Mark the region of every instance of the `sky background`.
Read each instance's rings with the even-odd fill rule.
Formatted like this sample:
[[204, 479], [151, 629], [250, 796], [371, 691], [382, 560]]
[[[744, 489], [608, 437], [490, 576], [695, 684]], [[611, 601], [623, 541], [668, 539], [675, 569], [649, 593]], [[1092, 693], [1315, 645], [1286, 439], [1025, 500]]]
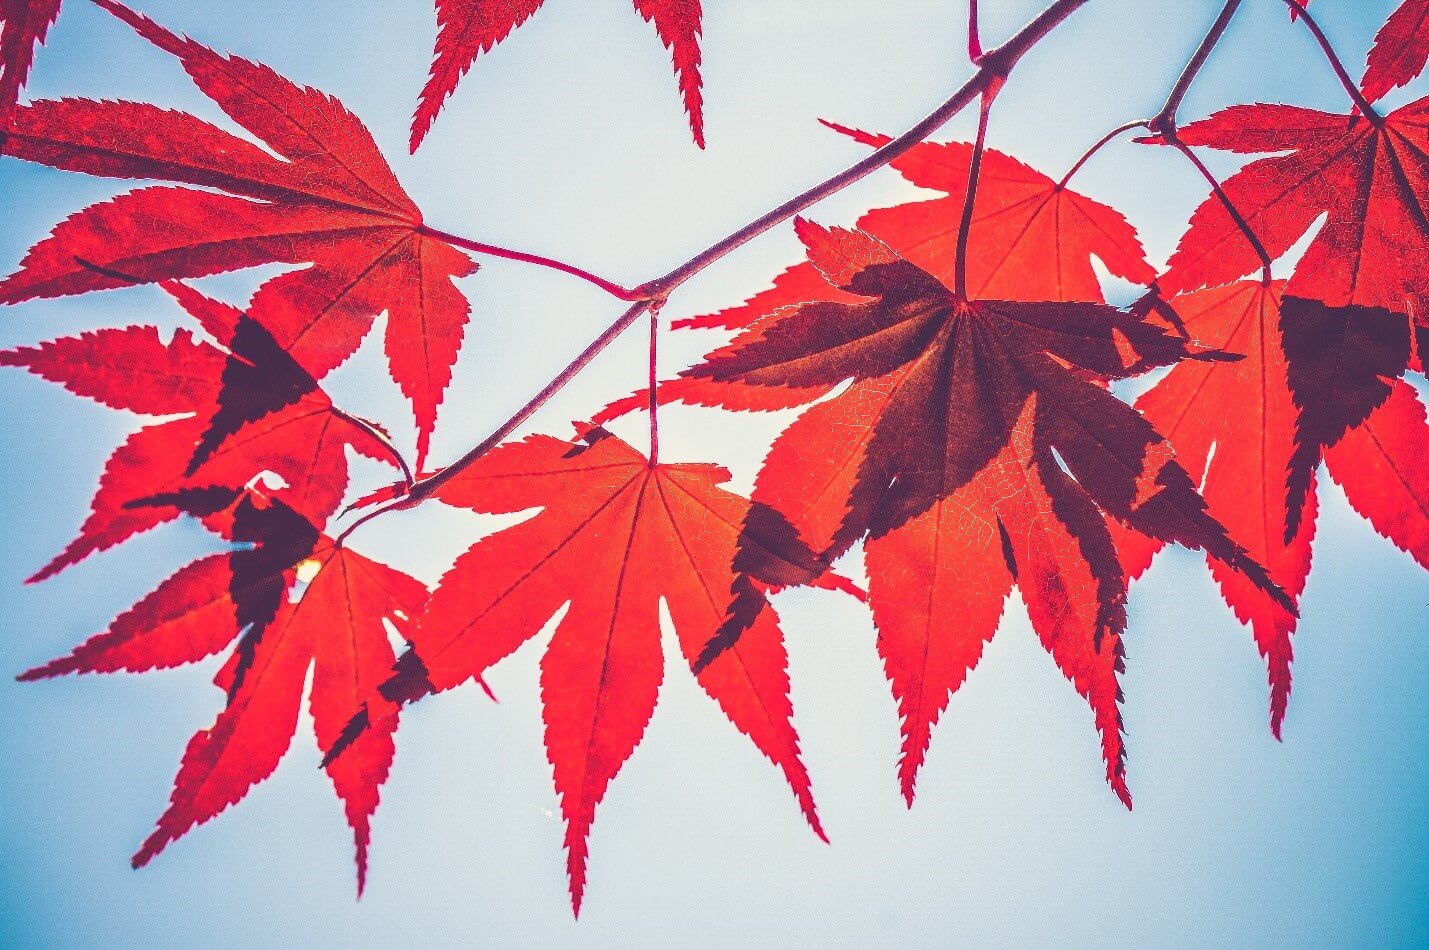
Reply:
[[[187, 560], [217, 545], [191, 522], [167, 525], [33, 588], [21, 582], [73, 536], [107, 454], [143, 420], [104, 409], [17, 370], [1, 373], [0, 590], [0, 944], [11, 947], [335, 945], [684, 946], [1405, 946], [1429, 944], [1428, 577], [1357, 517], [1328, 478], [1296, 652], [1295, 685], [1282, 745], [1268, 733], [1263, 665], [1195, 554], [1171, 550], [1132, 591], [1125, 707], [1135, 811], [1127, 814], [1105, 785], [1091, 713], [1039, 646], [1015, 593], [987, 655], [937, 727], [911, 812], [896, 790], [897, 720], [863, 606], [828, 591], [790, 592], [777, 599], [789, 643], [796, 719], [831, 847], [811, 836], [780, 777], [674, 663], [644, 741], [613, 784], [597, 816], [583, 919], [570, 919], [557, 805], [542, 744], [536, 672], [544, 634], [491, 673], [499, 705], [467, 686], [404, 715], [396, 765], [376, 817], [368, 894], [354, 903], [350, 835], [318, 760], [306, 714], [278, 774], [137, 873], [127, 860], [165, 805], [182, 748], [222, 703], [210, 681], [219, 660], [175, 671], [18, 684], [12, 675], [71, 649]], [[959, 0], [705, 0], [706, 153], [691, 145], [666, 54], [626, 0], [552, 0], [462, 83], [418, 157], [406, 155], [407, 123], [430, 58], [435, 21], [426, 3], [151, 0], [134, 5], [172, 27], [337, 95], [367, 122], [431, 224], [469, 237], [558, 256], [630, 285], [650, 278], [863, 153], [815, 118], [897, 133], [967, 77]], [[1155, 111], [1218, 8], [1213, 0], [1094, 0], [1026, 58], [998, 102], [988, 141], [1056, 177], [1107, 127]], [[557, 274], [495, 260], [465, 282], [475, 313], [432, 447], [435, 463], [454, 459], [521, 404], [621, 309], [597, 290]], [[31, 95], [129, 98], [182, 108], [231, 127], [168, 57], [89, 4], [70, 0], [38, 60]], [[1304, 28], [1290, 24], [1278, 0], [1249, 0], [1182, 107], [1186, 121], [1239, 101], [1283, 101], [1344, 112], [1346, 99]], [[1164, 262], [1205, 186], [1175, 153], [1124, 143], [1110, 147], [1079, 175], [1078, 188], [1121, 209], [1140, 230], [1154, 264]], [[0, 159], [0, 271], [8, 271], [58, 219], [125, 186]], [[353, 546], [432, 582], [464, 547], [500, 523], [432, 505], [364, 527]], [[15, 306], [0, 322], [0, 347], [111, 324], [180, 325], [178, 310], [153, 287]], [[750, 418], [676, 407], [661, 416], [664, 459], [726, 462], [743, 491], [784, 415]], [[665, 311], [674, 318], [739, 302], [799, 255], [787, 225], [731, 256], [683, 288]], [[535, 428], [555, 433], [642, 380], [644, 335], [633, 332], [536, 417]], [[410, 445], [410, 414], [383, 369], [377, 332], [329, 386], [340, 406], [390, 423]], [[1391, 1], [1319, 0], [1313, 7], [1354, 75]], [[896, 174], [884, 171], [809, 213], [826, 224], [917, 195]], [[983, 36], [991, 47], [1039, 10], [1043, 0], [987, 0]], [[667, 373], [719, 340], [685, 333], [664, 346]], [[204, 288], [240, 303], [268, 270], [206, 280]], [[373, 487], [386, 472], [362, 462], [353, 487]], [[1424, 81], [1387, 98], [1395, 106], [1425, 93]], [[943, 135], [968, 138], [973, 116], [963, 115]], [[621, 430], [643, 446], [643, 417]], [[1206, 156], [1223, 173], [1237, 160]]]

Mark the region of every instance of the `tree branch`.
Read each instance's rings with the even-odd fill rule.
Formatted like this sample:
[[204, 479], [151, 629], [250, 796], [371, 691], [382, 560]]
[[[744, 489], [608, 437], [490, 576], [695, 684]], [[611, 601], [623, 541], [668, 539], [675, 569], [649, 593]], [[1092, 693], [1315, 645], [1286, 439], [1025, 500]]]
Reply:
[[1299, 0], [1283, 0], [1287, 5], [1303, 21], [1314, 37], [1339, 80], [1356, 107], [1363, 116], [1377, 126], [1383, 124], [1383, 118], [1366, 99], [1359, 87], [1350, 77], [1332, 46], [1316, 21]]
[[1002, 80], [1028, 51], [1089, 0], [1056, 0], [1003, 45], [983, 54], [979, 70], [953, 94], [913, 127], [847, 168], [791, 198], [712, 245], [663, 276], [630, 291], [637, 301], [583, 350], [575, 359], [502, 425], [456, 461], [430, 477], [418, 480], [407, 495], [367, 514], [347, 529], [343, 538], [360, 525], [387, 511], [412, 507], [429, 498], [445, 484], [512, 433], [653, 306], [660, 305], [679, 286], [745, 244], [824, 199], [844, 189], [908, 152], [957, 114], [996, 81]]
[[429, 226], [424, 223], [417, 228], [418, 232], [449, 244], [484, 255], [527, 263], [566, 273], [593, 284], [619, 300], [636, 301], [648, 299], [639, 289], [628, 289], [598, 276], [582, 268], [555, 259], [471, 240]]

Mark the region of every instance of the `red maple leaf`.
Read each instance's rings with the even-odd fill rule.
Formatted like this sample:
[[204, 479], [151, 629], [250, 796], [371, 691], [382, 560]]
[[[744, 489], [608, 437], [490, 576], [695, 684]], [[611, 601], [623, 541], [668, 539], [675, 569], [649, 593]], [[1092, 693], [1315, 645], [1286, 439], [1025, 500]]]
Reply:
[[22, 90], [29, 76], [36, 46], [44, 43], [48, 30], [58, 16], [62, 0], [0, 0], [0, 147], [4, 146], [5, 134]]
[[[1284, 290], [1287, 295], [1319, 301], [1333, 307], [1361, 306], [1426, 317], [1422, 275], [1429, 260], [1429, 99], [1421, 99], [1374, 121], [1359, 116], [1339, 115], [1294, 106], [1261, 104], [1233, 106], [1179, 131], [1182, 142], [1245, 153], [1286, 152], [1251, 162], [1223, 183], [1224, 192], [1273, 261], [1290, 249], [1322, 215], [1326, 216]], [[1214, 194], [1197, 209], [1158, 286], [1168, 295], [1225, 284], [1261, 269], [1261, 257]]]
[[[155, 327], [135, 326], [102, 330], [0, 353], [0, 365], [19, 366], [110, 407], [153, 416], [181, 416], [144, 427], [129, 437], [108, 459], [88, 516], [75, 541], [29, 580], [40, 581], [87, 557], [178, 516], [180, 508], [170, 505], [130, 506], [134, 501], [199, 485], [243, 486], [265, 471], [274, 473], [286, 484], [283, 501], [314, 524], [324, 524], [341, 502], [348, 482], [347, 447], [385, 463], [394, 460], [393, 450], [369, 428], [337, 409], [321, 389], [313, 388], [292, 402], [234, 428], [197, 466], [192, 464], [199, 442], [212, 428], [212, 418], [219, 409], [225, 371], [240, 360], [180, 328], [166, 344]], [[180, 284], [167, 284], [167, 288], [221, 345], [232, 345], [234, 332], [247, 317], [240, 311]]]
[[[1421, 99], [1383, 117], [1343, 116], [1293, 106], [1257, 104], [1231, 107], [1178, 132], [1183, 143], [1252, 153], [1273, 151], [1287, 154], [1254, 160], [1224, 182], [1223, 191], [1271, 260], [1281, 257], [1322, 216], [1326, 217], [1285, 286], [1281, 317], [1290, 388], [1297, 410], [1296, 449], [1288, 464], [1285, 538], [1296, 535], [1313, 473], [1322, 453], [1388, 398], [1392, 382], [1412, 364], [1411, 328], [1420, 338], [1429, 333], [1429, 296], [1424, 293], [1422, 276], [1429, 262], [1429, 99]], [[1263, 266], [1260, 253], [1215, 194], [1196, 210], [1159, 286], [1167, 295], [1225, 284]]]
[[[1105, 302], [1092, 260], [1100, 260], [1112, 274], [1137, 284], [1149, 284], [1155, 276], [1133, 227], [1115, 209], [1077, 192], [1004, 153], [989, 148], [984, 152], [969, 232], [967, 274], [969, 293], [975, 297], [1021, 301], [1059, 300]], [[951, 286], [954, 281], [957, 229], [965, 199], [973, 146], [967, 142], [921, 143], [890, 164], [913, 184], [946, 194], [938, 198], [868, 211], [857, 220], [857, 227], [882, 240], [906, 259]], [[746, 328], [782, 307], [821, 300], [850, 303], [859, 299], [830, 284], [812, 263], [804, 262], [779, 273], [770, 287], [736, 307], [674, 322], [674, 328]], [[739, 385], [726, 381], [714, 387], [699, 378], [679, 378], [660, 385], [661, 402], [678, 401], [736, 409], [766, 410], [803, 404], [802, 396], [761, 387], [741, 396]], [[648, 394], [642, 392], [615, 402], [595, 417], [600, 423], [648, 405]], [[824, 123], [864, 144], [876, 148], [890, 140], [885, 136]]]
[[63, 222], [27, 254], [19, 271], [0, 283], [0, 304], [286, 262], [312, 265], [271, 279], [260, 289], [253, 305], [278, 343], [312, 377], [319, 378], [351, 356], [380, 312], [388, 312], [386, 347], [393, 377], [413, 404], [418, 426], [418, 457], [423, 457], [471, 309], [452, 281], [475, 271], [469, 257], [425, 232], [420, 211], [401, 188], [366, 128], [334, 98], [292, 83], [263, 65], [220, 54], [168, 31], [112, 0], [94, 0], [160, 48], [176, 56], [201, 91], [280, 157], [187, 114], [140, 103], [69, 99], [34, 103], [16, 110], [5, 154], [90, 175], [171, 181], [194, 187], [147, 187], [85, 209]]
[[[478, 56], [491, 50], [541, 7], [545, 0], [435, 0], [439, 28], [430, 76], [422, 92], [412, 125], [410, 147], [414, 153], [431, 128], [446, 98], [450, 96]], [[700, 0], [634, 0], [635, 9], [646, 21], [653, 24], [664, 46], [671, 51], [676, 74], [695, 143], [704, 148], [699, 43], [702, 13]]]
[[[1295, 368], [1313, 364], [1307, 359], [1293, 364], [1287, 351], [1302, 328], [1282, 320], [1282, 306], [1331, 316], [1349, 313], [1283, 295], [1284, 283], [1238, 283], [1185, 295], [1171, 302], [1196, 340], [1246, 356], [1242, 361], [1220, 364], [1182, 363], [1135, 402], [1137, 408], [1174, 446], [1178, 457], [1200, 484], [1210, 512], [1293, 599], [1302, 593], [1310, 569], [1316, 512], [1313, 475], [1321, 456], [1321, 437], [1309, 441], [1314, 453], [1306, 462], [1300, 432], [1338, 428], [1325, 459], [1355, 507], [1379, 532], [1429, 568], [1429, 478], [1424, 463], [1429, 447], [1424, 410], [1408, 383], [1370, 378], [1367, 395], [1344, 383], [1327, 389], [1324, 406], [1298, 408], [1293, 395]], [[1291, 687], [1292, 636], [1297, 626], [1296, 616], [1237, 573], [1214, 561], [1209, 564], [1224, 599], [1240, 621], [1249, 624], [1270, 676], [1270, 728], [1279, 739]], [[1112, 526], [1128, 577], [1140, 576], [1162, 543]], [[1338, 354], [1365, 352], [1365, 336], [1335, 340], [1315, 327], [1307, 335], [1321, 342], [1330, 361]], [[1284, 535], [1291, 503], [1304, 504], [1292, 536]], [[1287, 499], [1286, 474], [1304, 479], [1303, 488]], [[1362, 330], [1373, 322], [1362, 319], [1342, 321], [1346, 328]], [[1393, 389], [1386, 402], [1377, 390]], [[1379, 408], [1356, 412], [1368, 402]]]
[[[163, 499], [206, 516], [229, 510], [232, 539], [251, 546], [202, 558], [179, 570], [110, 625], [69, 654], [20, 675], [26, 681], [72, 673], [142, 671], [197, 662], [237, 643], [215, 681], [229, 698], [212, 726], [195, 734], [185, 751], [169, 806], [132, 860], [135, 867], [143, 866], [173, 841], [243, 798], [252, 786], [271, 775], [292, 740], [308, 669], [314, 667], [310, 704], [319, 748], [328, 751], [363, 698], [385, 679], [395, 659], [383, 621], [405, 633], [424, 605], [426, 588], [408, 576], [334, 544], [284, 503], [229, 490], [197, 489]], [[370, 819], [393, 758], [396, 718], [389, 718], [363, 734], [340, 760], [325, 765], [355, 834], [359, 893], [365, 881]], [[292, 590], [298, 581], [308, 582], [299, 597]]]
[[[909, 799], [930, 728], [993, 632], [1005, 592], [1017, 579], [1042, 640], [1096, 711], [1111, 784], [1126, 801], [1116, 684], [1126, 588], [1101, 511], [1164, 540], [1202, 549], [1249, 576], [1290, 608], [1286, 596], [1216, 523], [1164, 440], [1138, 414], [1091, 380], [1123, 377], [1182, 359], [1217, 359], [1137, 314], [1096, 303], [967, 300], [875, 239], [859, 231], [827, 230], [800, 220], [797, 226], [815, 267], [858, 303], [815, 302], [778, 310], [682, 375], [692, 379], [774, 389], [781, 404], [795, 391], [809, 402], [850, 378], [853, 385], [808, 410], [776, 440], [759, 475], [753, 498], [784, 514], [825, 562], [867, 535], [871, 597], [885, 661], [904, 715], [903, 788]], [[947, 617], [967, 618], [968, 628], [941, 626]]]
[[1426, 408], [1411, 385], [1402, 380], [1394, 382], [1390, 396], [1360, 425], [1348, 431], [1340, 441], [1324, 453], [1328, 474], [1344, 491], [1352, 507], [1372, 525], [1377, 532], [1414, 558], [1419, 564], [1429, 570], [1429, 463], [1429, 425], [1426, 421]]
[[[752, 509], [749, 501], [717, 487], [729, 474], [715, 465], [655, 463], [603, 429], [591, 428], [576, 443], [539, 435], [497, 448], [443, 486], [435, 498], [489, 514], [542, 509], [534, 517], [482, 540], [459, 558], [438, 585], [411, 640], [413, 649], [348, 732], [353, 737], [403, 703], [479, 677], [533, 636], [568, 602], [569, 606], [541, 663], [546, 745], [567, 826], [568, 871], [574, 909], [578, 915], [586, 882], [589, 827], [609, 783], [636, 747], [653, 712], [663, 675], [658, 604], [665, 602], [686, 660], [691, 664], [725, 618], [736, 576], [737, 541]], [[732, 722], [784, 773], [812, 829], [823, 838], [791, 718], [786, 654], [776, 616], [762, 594], [744, 621], [747, 632], [736, 647], [697, 674], [697, 680]], [[805, 550], [775, 531], [744, 544], [758, 547], [768, 575], [782, 572], [788, 583], [808, 579], [816, 569]]]
[[1404, 0], [1376, 35], [1374, 43], [1367, 57], [1367, 65], [1361, 84], [1361, 92], [1370, 103], [1376, 102], [1392, 89], [1406, 84], [1420, 74], [1429, 60], [1429, 0]]

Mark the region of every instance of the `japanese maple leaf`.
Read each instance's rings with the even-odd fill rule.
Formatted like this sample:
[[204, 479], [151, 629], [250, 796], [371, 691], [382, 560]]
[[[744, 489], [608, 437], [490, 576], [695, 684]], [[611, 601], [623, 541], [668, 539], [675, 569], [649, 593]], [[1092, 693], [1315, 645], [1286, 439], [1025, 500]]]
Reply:
[[1376, 102], [1392, 89], [1406, 84], [1420, 74], [1429, 60], [1429, 0], [1404, 0], [1376, 35], [1374, 43], [1368, 55], [1366, 68], [1361, 84], [1361, 92], [1370, 103]]
[[1422, 566], [1429, 570], [1429, 430], [1425, 406], [1411, 385], [1400, 379], [1394, 383], [1391, 394], [1362, 424], [1348, 431], [1337, 444], [1326, 451], [1324, 457], [1330, 477], [1343, 489], [1352, 507], [1382, 536], [1413, 557]]
[[[988, 148], [984, 153], [969, 234], [968, 285], [971, 296], [1031, 302], [1050, 300], [1105, 302], [1092, 259], [1100, 260], [1111, 273], [1137, 284], [1149, 284], [1155, 276], [1133, 227], [1114, 209], [1077, 192], [1003, 153]], [[944, 193], [942, 197], [869, 211], [857, 220], [857, 227], [877, 237], [909, 261], [952, 286], [958, 227], [966, 194], [972, 147], [968, 142], [920, 143], [891, 164], [914, 185]], [[746, 328], [782, 307], [814, 301], [857, 302], [858, 297], [830, 284], [813, 264], [805, 261], [776, 276], [772, 286], [736, 307], [675, 322], [675, 328]], [[740, 387], [729, 381], [713, 387], [703, 379], [679, 378], [660, 385], [660, 399], [742, 409], [772, 409], [801, 404], [804, 399], [763, 387], [740, 395]], [[639, 393], [612, 404], [595, 418], [599, 423], [648, 405], [648, 394]], [[824, 123], [875, 149], [889, 142], [888, 137]]]
[[[1425, 319], [1423, 274], [1429, 255], [1429, 99], [1421, 99], [1374, 121], [1291, 106], [1258, 104], [1234, 106], [1179, 131], [1183, 142], [1245, 153], [1282, 152], [1286, 154], [1254, 160], [1224, 182], [1223, 190], [1273, 260], [1302, 238], [1319, 217], [1326, 216], [1284, 290], [1287, 295], [1320, 302], [1331, 307], [1366, 306]], [[1227, 283], [1261, 268], [1261, 259], [1219, 199], [1212, 195], [1199, 207], [1158, 285], [1168, 295]]]
[[[1194, 340], [1246, 356], [1234, 363], [1183, 362], [1136, 401], [1136, 409], [1173, 444], [1178, 458], [1201, 488], [1210, 512], [1293, 600], [1302, 593], [1310, 567], [1315, 514], [1313, 499], [1297, 532], [1288, 542], [1283, 536], [1287, 505], [1285, 479], [1295, 447], [1297, 412], [1290, 392], [1280, 324], [1283, 281], [1269, 284], [1242, 282], [1181, 296], [1172, 302]], [[1236, 572], [1211, 559], [1210, 567], [1225, 600], [1242, 623], [1248, 623], [1269, 672], [1271, 729], [1279, 737], [1291, 686], [1292, 635], [1296, 629], [1297, 615]], [[1123, 564], [1132, 579], [1141, 575], [1164, 543], [1141, 535], [1123, 534], [1114, 527]]]
[[[110, 407], [153, 416], [179, 416], [145, 426], [129, 437], [108, 459], [88, 516], [75, 540], [29, 580], [34, 583], [180, 514], [173, 505], [129, 506], [136, 500], [202, 484], [241, 487], [265, 471], [275, 473], [287, 486], [284, 501], [314, 524], [324, 524], [340, 503], [348, 482], [347, 447], [389, 464], [394, 459], [392, 448], [369, 427], [337, 409], [319, 388], [304, 392], [298, 400], [235, 429], [197, 466], [191, 465], [197, 448], [210, 429], [224, 389], [222, 376], [237, 361], [234, 356], [180, 328], [166, 344], [155, 327], [132, 326], [99, 330], [0, 353], [0, 365], [18, 366]], [[236, 328], [246, 319], [240, 311], [177, 283], [167, 287], [220, 344], [231, 345]]]
[[[1281, 307], [1327, 307], [1283, 296], [1284, 283], [1239, 283], [1177, 297], [1172, 303], [1197, 341], [1246, 355], [1243, 361], [1217, 364], [1181, 363], [1136, 402], [1137, 409], [1174, 445], [1178, 457], [1200, 484], [1210, 512], [1293, 599], [1302, 594], [1309, 571], [1316, 510], [1312, 475], [1321, 457], [1318, 448], [1306, 472], [1304, 513], [1290, 539], [1282, 531], [1287, 519], [1286, 474], [1300, 450], [1296, 431], [1306, 427], [1304, 413], [1295, 406]], [[1395, 380], [1388, 400], [1375, 399], [1379, 407], [1343, 432], [1325, 458], [1357, 510], [1382, 534], [1429, 568], [1429, 433], [1424, 410], [1408, 383]], [[1224, 599], [1241, 622], [1249, 624], [1269, 672], [1271, 729], [1279, 739], [1291, 687], [1292, 638], [1298, 618], [1239, 574], [1213, 561], [1210, 566]], [[1113, 528], [1128, 577], [1140, 576], [1162, 543]], [[1355, 399], [1347, 398], [1325, 410], [1334, 416]]]
[[[541, 681], [547, 749], [567, 826], [568, 871], [573, 905], [578, 915], [586, 883], [587, 838], [597, 804], [640, 740], [654, 709], [663, 673], [658, 605], [664, 600], [686, 660], [692, 662], [725, 617], [735, 576], [736, 545], [751, 502], [717, 487], [729, 474], [714, 465], [655, 463], [603, 429], [593, 428], [576, 443], [539, 435], [497, 448], [448, 482], [436, 495], [449, 504], [495, 514], [541, 509], [538, 515], [476, 543], [441, 579], [412, 638], [413, 651], [380, 693], [397, 704], [430, 692], [449, 689], [483, 673], [541, 630], [563, 605], [570, 604], [543, 656]], [[762, 599], [738, 645], [699, 673], [696, 679], [732, 722], [783, 772], [812, 828], [823, 837], [791, 719], [785, 648], [773, 609]], [[782, 548], [777, 535], [763, 539], [765, 561], [782, 559], [790, 576], [806, 576], [807, 552]], [[378, 697], [358, 725], [382, 721], [384, 701]]]
[[[1091, 380], [1122, 377], [1181, 359], [1217, 359], [1138, 315], [1101, 304], [966, 299], [868, 234], [796, 222], [814, 266], [858, 303], [814, 302], [777, 311], [682, 375], [688, 378], [778, 389], [781, 402], [795, 389], [809, 402], [850, 378], [851, 386], [807, 410], [776, 440], [758, 477], [754, 498], [783, 514], [825, 562], [866, 536], [871, 599], [887, 668], [904, 717], [903, 789], [909, 801], [930, 728], [995, 629], [1003, 598], [1014, 579], [1022, 588], [1034, 625], [1065, 673], [1093, 706], [1112, 787], [1128, 804], [1117, 698], [1125, 588], [1102, 511], [1158, 538], [1201, 549], [1247, 575], [1292, 610], [1287, 596], [1205, 510], [1205, 503], [1163, 439], [1142, 417]], [[723, 629], [704, 657], [738, 642], [736, 626]]]
[[6, 131], [32, 66], [35, 48], [45, 42], [47, 32], [60, 12], [61, 0], [0, 0], [0, 149], [5, 145]]
[[[1183, 142], [1249, 153], [1274, 151], [1287, 153], [1254, 161], [1224, 182], [1223, 191], [1272, 259], [1282, 256], [1322, 215], [1326, 217], [1285, 286], [1282, 313], [1290, 386], [1298, 412], [1296, 451], [1288, 465], [1285, 537], [1296, 534], [1311, 474], [1323, 450], [1364, 419], [1390, 394], [1390, 383], [1411, 364], [1411, 326], [1421, 338], [1429, 334], [1429, 299], [1423, 281], [1429, 258], [1429, 99], [1422, 99], [1382, 117], [1343, 116], [1283, 105], [1237, 105], [1180, 131]], [[1159, 285], [1167, 295], [1226, 283], [1261, 267], [1261, 259], [1218, 197], [1212, 196], [1197, 209]]]
[[[277, 500], [260, 501], [243, 495], [232, 508], [233, 538], [253, 546], [202, 558], [179, 570], [98, 634], [65, 656], [20, 675], [21, 680], [35, 680], [69, 673], [143, 671], [197, 662], [238, 642], [215, 681], [229, 698], [211, 727], [194, 734], [185, 751], [168, 809], [132, 860], [142, 867], [174, 840], [237, 802], [274, 771], [294, 735], [308, 669], [313, 668], [310, 708], [320, 749], [329, 749], [361, 700], [385, 678], [394, 660], [384, 621], [404, 634], [422, 609], [427, 591], [418, 581], [322, 537], [303, 517]], [[326, 766], [355, 836], [359, 893], [365, 880], [370, 821], [393, 757], [396, 720], [391, 717], [365, 733], [341, 759]], [[228, 504], [235, 494], [209, 491], [195, 493]], [[293, 587], [299, 580], [308, 582], [299, 597]]]
[[135, 102], [42, 101], [17, 109], [5, 154], [91, 175], [171, 181], [190, 187], [150, 186], [90, 207], [67, 219], [27, 254], [19, 271], [0, 283], [0, 304], [79, 293], [143, 282], [198, 276], [277, 262], [311, 265], [272, 279], [261, 288], [254, 306], [269, 314], [268, 330], [309, 376], [319, 378], [352, 355], [380, 311], [389, 314], [385, 348], [394, 378], [413, 405], [418, 425], [418, 455], [423, 456], [471, 308], [453, 282], [476, 268], [463, 253], [428, 235], [417, 207], [399, 185], [366, 128], [334, 98], [286, 80], [263, 65], [221, 54], [171, 33], [113, 0], [95, 0], [155, 45], [177, 57], [200, 90], [276, 155], [187, 114]]
[[[543, 5], [544, 0], [436, 0], [438, 31], [430, 76], [421, 94], [412, 124], [410, 146], [414, 153], [431, 128], [443, 104], [479, 55], [490, 51]], [[702, 12], [700, 0], [634, 0], [634, 8], [646, 21], [653, 24], [664, 46], [671, 51], [676, 74], [695, 143], [704, 148], [699, 42]]]

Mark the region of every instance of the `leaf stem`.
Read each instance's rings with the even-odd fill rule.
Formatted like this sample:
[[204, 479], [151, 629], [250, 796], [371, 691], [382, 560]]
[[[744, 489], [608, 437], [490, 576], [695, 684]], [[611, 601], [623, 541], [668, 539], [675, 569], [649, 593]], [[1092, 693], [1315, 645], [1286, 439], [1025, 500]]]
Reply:
[[417, 228], [417, 232], [452, 245], [480, 254], [527, 263], [559, 271], [591, 283], [618, 299], [626, 301], [638, 301], [648, 299], [642, 288], [629, 289], [594, 274], [582, 268], [551, 258], [467, 239], [429, 226], [424, 223]]
[[1265, 248], [1213, 174], [1192, 149], [1179, 139], [1173, 130], [1166, 139], [1167, 143], [1181, 151], [1209, 183], [1213, 193], [1220, 201], [1229, 216], [1237, 226], [1260, 259], [1262, 266], [1262, 281], [1267, 284], [1271, 281], [1271, 259]]
[[968, 0], [968, 27], [967, 31], [968, 53], [969, 59], [974, 66], [980, 66], [984, 53], [980, 40], [979, 17], [979, 5], [978, 0]]
[[988, 86], [984, 91], [980, 103], [978, 127], [969, 166], [967, 187], [957, 235], [955, 255], [955, 278], [954, 293], [956, 297], [963, 300], [967, 299], [967, 249], [982, 161], [985, 149], [986, 135], [991, 106], [1000, 85], [999, 81]]
[[657, 370], [658, 360], [658, 340], [660, 308], [653, 305], [649, 310], [650, 324], [648, 369], [649, 415], [649, 461], [652, 468], [659, 464], [659, 429], [658, 374]]
[[1066, 188], [1073, 176], [1093, 157], [1103, 148], [1124, 133], [1135, 129], [1144, 128], [1148, 125], [1148, 120], [1134, 120], [1122, 124], [1111, 130], [1104, 135], [1080, 156], [1058, 183], [1058, 189]]
[[1173, 131], [1177, 128], [1177, 112], [1194, 81], [1227, 29], [1242, 0], [1228, 0], [1225, 4], [1178, 78], [1160, 111], [1146, 122], [1147, 128], [1154, 133], [1160, 134], [1169, 129]]
[[333, 405], [330, 410], [339, 417], [365, 432], [386, 448], [391, 458], [401, 471], [406, 488], [410, 490], [415, 481], [411, 468], [402, 453], [392, 441], [389, 435], [370, 421]]
[[1098, 152], [1121, 134], [1142, 127], [1169, 140], [1175, 136], [1178, 126], [1177, 116], [1180, 106], [1197, 76], [1224, 35], [1242, 0], [1227, 0], [1222, 9], [1182, 71], [1160, 110], [1151, 118], [1126, 122], [1108, 132], [1082, 155], [1059, 182], [1059, 188], [1065, 188], [1072, 177]]
[[1314, 37], [1343, 87], [1360, 113], [1375, 126], [1383, 125], [1383, 119], [1365, 97], [1359, 87], [1350, 77], [1332, 46], [1316, 21], [1299, 0], [1284, 0], [1291, 11], [1301, 19]]
[[[784, 202], [715, 243], [660, 278], [627, 292], [635, 303], [597, 337], [553, 379], [510, 418], [460, 458], [432, 476], [417, 480], [408, 494], [366, 514], [343, 533], [343, 538], [362, 524], [387, 511], [413, 507], [433, 495], [441, 487], [512, 433], [653, 306], [663, 302], [676, 288], [743, 245], [813, 205], [855, 183], [909, 151], [961, 111], [991, 85], [1004, 79], [1022, 56], [1089, 0], [1056, 0], [1004, 44], [983, 54], [979, 70], [946, 100], [907, 131], [850, 166]], [[451, 236], [432, 231], [432, 236], [445, 240]]]

